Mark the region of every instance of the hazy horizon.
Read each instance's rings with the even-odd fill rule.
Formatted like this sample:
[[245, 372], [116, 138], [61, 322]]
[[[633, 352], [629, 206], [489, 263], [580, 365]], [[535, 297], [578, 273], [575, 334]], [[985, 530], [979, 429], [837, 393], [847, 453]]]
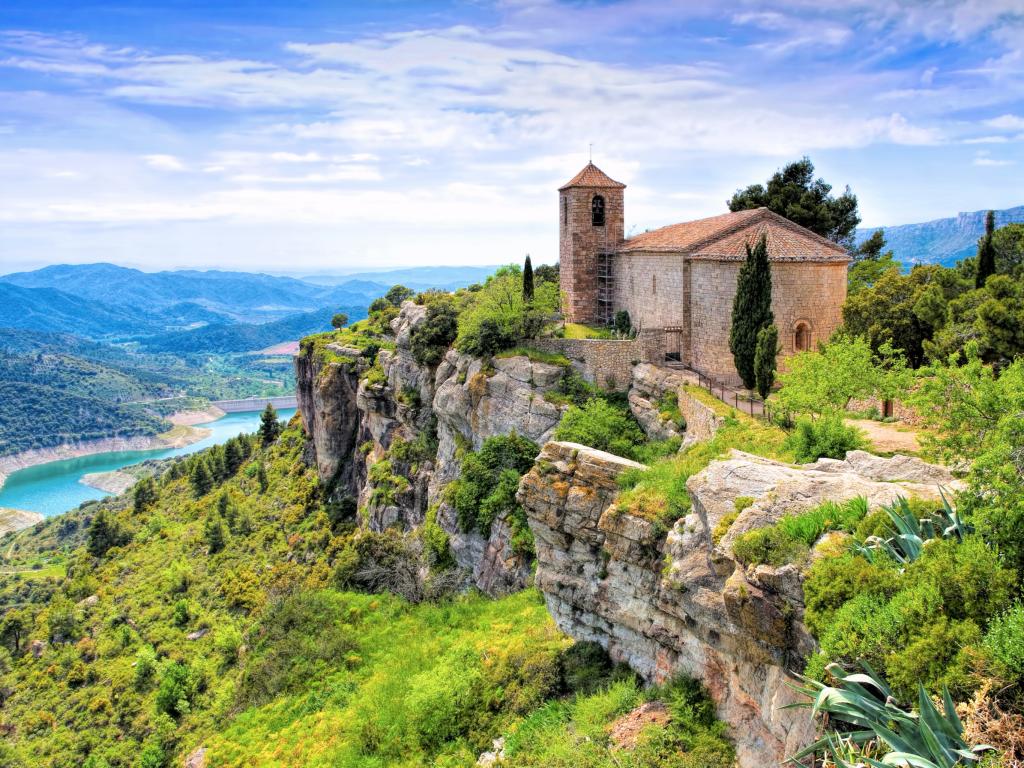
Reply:
[[592, 157], [608, 174], [625, 182], [627, 233], [721, 212], [731, 193], [805, 154], [838, 190], [848, 183], [859, 197], [863, 226], [899, 225], [1024, 204], [1019, 178], [1024, 156], [1024, 14], [1020, 0], [890, 3], [879, 0], [808, 4], [804, 0], [568, 3], [545, 0], [482, 2], [306, 3], [297, 8], [169, 6], [151, 1], [124, 3], [14, 0], [0, 9], [0, 268], [5, 274], [57, 263], [110, 262], [146, 270], [207, 269], [301, 274], [377, 271], [424, 265], [489, 265], [519, 261], [528, 252], [538, 264], [557, 260], [557, 189]]

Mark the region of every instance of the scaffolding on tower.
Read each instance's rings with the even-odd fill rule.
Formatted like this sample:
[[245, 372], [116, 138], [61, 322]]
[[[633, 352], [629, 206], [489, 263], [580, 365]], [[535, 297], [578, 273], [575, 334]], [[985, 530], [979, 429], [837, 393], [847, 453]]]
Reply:
[[614, 253], [603, 252], [598, 254], [597, 263], [597, 284], [598, 290], [597, 305], [597, 312], [599, 321], [605, 324], [609, 324], [613, 321], [614, 277]]

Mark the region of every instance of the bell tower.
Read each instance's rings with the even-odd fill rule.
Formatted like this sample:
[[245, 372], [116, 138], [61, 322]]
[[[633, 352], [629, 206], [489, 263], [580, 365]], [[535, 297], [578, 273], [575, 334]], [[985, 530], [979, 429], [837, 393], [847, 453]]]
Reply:
[[563, 298], [563, 313], [567, 321], [588, 324], [599, 324], [610, 320], [611, 300], [602, 286], [607, 289], [614, 253], [622, 243], [624, 236], [624, 184], [613, 180], [591, 162], [571, 180], [559, 189], [559, 221], [560, 287]]

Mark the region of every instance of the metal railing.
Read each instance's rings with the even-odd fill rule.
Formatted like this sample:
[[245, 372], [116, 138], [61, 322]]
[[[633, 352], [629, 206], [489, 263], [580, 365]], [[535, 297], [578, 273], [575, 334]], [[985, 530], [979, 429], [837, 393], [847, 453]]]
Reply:
[[693, 371], [697, 376], [698, 384], [723, 403], [751, 416], [768, 422], [772, 421], [772, 410], [769, 404], [745, 390], [740, 390], [712, 377], [706, 375], [698, 371]]

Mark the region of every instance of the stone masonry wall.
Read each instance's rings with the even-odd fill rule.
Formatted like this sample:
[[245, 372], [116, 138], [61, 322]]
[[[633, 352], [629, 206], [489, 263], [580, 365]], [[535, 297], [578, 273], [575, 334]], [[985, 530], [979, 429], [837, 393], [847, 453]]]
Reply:
[[[793, 355], [797, 323], [804, 322], [810, 327], [809, 348], [814, 349], [820, 341], [826, 341], [841, 323], [841, 307], [846, 297], [846, 263], [773, 262], [771, 266], [772, 276], [772, 308], [780, 334], [781, 356]], [[738, 384], [739, 380], [728, 345], [732, 305], [741, 262], [695, 260], [691, 263], [692, 339], [692, 367], [727, 384]]]
[[688, 441], [702, 441], [711, 439], [723, 424], [725, 420], [716, 414], [712, 408], [691, 395], [684, 389], [680, 387], [678, 395], [679, 408], [686, 424], [685, 434]]
[[563, 355], [571, 360], [584, 379], [604, 388], [623, 391], [629, 388], [633, 373], [633, 366], [640, 362], [659, 362], [663, 357], [663, 339], [660, 333], [642, 334], [634, 339], [579, 339], [545, 338], [533, 340], [530, 344], [541, 351]]
[[625, 308], [629, 313], [633, 326], [639, 329], [673, 327], [682, 327], [686, 320], [686, 308], [684, 302], [685, 277], [684, 260], [679, 254], [657, 253], [630, 253], [617, 255], [615, 259], [615, 282], [614, 305], [616, 310]]

